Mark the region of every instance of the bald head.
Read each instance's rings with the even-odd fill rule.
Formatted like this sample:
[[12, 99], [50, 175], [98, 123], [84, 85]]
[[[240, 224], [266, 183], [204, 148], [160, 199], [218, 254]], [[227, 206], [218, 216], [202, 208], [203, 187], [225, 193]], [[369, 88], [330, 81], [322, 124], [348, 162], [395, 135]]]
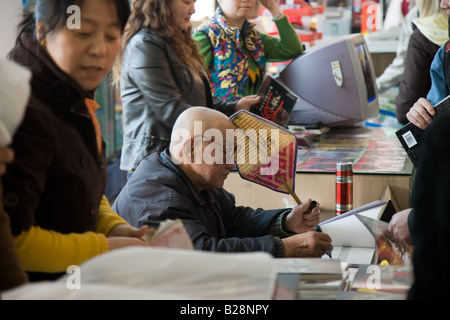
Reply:
[[194, 185], [199, 191], [213, 187], [223, 187], [224, 182], [229, 173], [234, 167], [234, 149], [235, 143], [234, 130], [234, 126], [230, 119], [224, 114], [215, 110], [203, 107], [191, 107], [185, 111], [179, 116], [174, 125], [172, 132], [170, 147], [171, 159], [190, 179]]
[[190, 132], [192, 137], [194, 132], [195, 126], [198, 126], [201, 122], [202, 128], [202, 134], [209, 129], [216, 129], [220, 130], [225, 129], [232, 129], [234, 128], [229, 118], [224, 114], [216, 110], [205, 107], [191, 107], [184, 111], [177, 119], [174, 125], [172, 133], [172, 139], [177, 135], [177, 131], [182, 130], [186, 130]]
[[[216, 110], [204, 107], [191, 107], [182, 113], [177, 119], [173, 127], [170, 146], [170, 150], [172, 158], [177, 164], [181, 162], [192, 162], [182, 158], [186, 156], [186, 155], [191, 156], [195, 145], [197, 145], [201, 142], [215, 141], [216, 144], [223, 142], [226, 135], [227, 130], [234, 130], [234, 126], [230, 119], [224, 114]], [[216, 141], [219, 136], [221, 141]]]

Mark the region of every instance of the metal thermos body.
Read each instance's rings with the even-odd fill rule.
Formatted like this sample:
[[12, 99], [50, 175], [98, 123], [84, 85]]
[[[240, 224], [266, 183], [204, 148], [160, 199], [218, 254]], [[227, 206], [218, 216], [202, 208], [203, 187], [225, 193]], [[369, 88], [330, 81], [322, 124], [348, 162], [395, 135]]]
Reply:
[[342, 163], [337, 163], [336, 166], [336, 215], [342, 214], [353, 209], [353, 163], [349, 162]]

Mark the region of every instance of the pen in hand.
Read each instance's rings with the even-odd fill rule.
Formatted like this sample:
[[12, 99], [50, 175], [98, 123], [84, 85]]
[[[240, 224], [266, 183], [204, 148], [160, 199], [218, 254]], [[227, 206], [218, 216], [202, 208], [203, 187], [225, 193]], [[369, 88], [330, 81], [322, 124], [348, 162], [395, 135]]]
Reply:
[[[322, 232], [322, 231], [319, 225], [315, 225], [317, 226], [314, 226], [314, 230], [318, 232]], [[332, 259], [332, 255], [330, 250], [326, 250], [326, 253], [329, 258]]]
[[[307, 213], [311, 212], [313, 208], [317, 205], [317, 202], [313, 200], [310, 205], [307, 211], [305, 212]], [[314, 226], [314, 230], [319, 232], [323, 232], [322, 231], [319, 225], [315, 225], [317, 226]], [[331, 251], [329, 250], [327, 250], [326, 253], [329, 258], [332, 259]]]
[[315, 206], [316, 208], [317, 202], [314, 200], [312, 200], [310, 205], [308, 209], [305, 213], [310, 213]]

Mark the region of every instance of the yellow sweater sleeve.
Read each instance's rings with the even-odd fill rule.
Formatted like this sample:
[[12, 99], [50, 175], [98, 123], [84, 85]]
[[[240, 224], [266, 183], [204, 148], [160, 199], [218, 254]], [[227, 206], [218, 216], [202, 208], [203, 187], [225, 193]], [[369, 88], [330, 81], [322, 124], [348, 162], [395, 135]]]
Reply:
[[99, 215], [97, 224], [96, 231], [103, 234], [108, 235], [112, 228], [119, 224], [128, 224], [126, 221], [113, 211], [106, 196], [103, 196], [100, 204], [99, 211]]
[[64, 234], [50, 230], [46, 230], [36, 226], [33, 226], [28, 230], [21, 233], [15, 240], [16, 248], [22, 262], [24, 270], [28, 271], [53, 273], [66, 272], [68, 266], [73, 265], [79, 265], [88, 259], [108, 251], [106, 236], [102, 234], [93, 232]]
[[87, 260], [100, 254], [108, 251], [106, 236], [112, 228], [119, 224], [127, 224], [127, 222], [114, 212], [109, 204], [107, 198], [103, 196], [99, 209], [99, 214], [96, 232], [92, 232], [64, 234], [50, 230], [46, 230], [36, 226], [32, 227], [15, 238], [16, 248], [22, 262], [23, 267], [26, 271], [51, 273], [66, 272], [68, 266], [73, 265], [79, 265]]

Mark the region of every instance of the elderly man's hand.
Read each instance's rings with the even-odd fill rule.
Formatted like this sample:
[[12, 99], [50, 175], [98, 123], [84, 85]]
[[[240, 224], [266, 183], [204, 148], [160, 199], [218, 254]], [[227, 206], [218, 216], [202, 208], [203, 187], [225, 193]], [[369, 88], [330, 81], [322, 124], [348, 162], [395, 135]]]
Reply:
[[328, 251], [332, 251], [333, 248], [331, 243], [331, 239], [328, 234], [320, 232], [313, 231], [309, 231], [304, 233], [294, 235], [280, 240], [283, 242], [285, 253], [285, 257], [320, 257]]
[[311, 204], [311, 198], [309, 200], [293, 208], [293, 210], [286, 216], [285, 223], [284, 227], [290, 231], [297, 233], [301, 233], [312, 230], [314, 226], [320, 223], [320, 205], [318, 202], [316, 205], [311, 211], [312, 212], [307, 212]]

